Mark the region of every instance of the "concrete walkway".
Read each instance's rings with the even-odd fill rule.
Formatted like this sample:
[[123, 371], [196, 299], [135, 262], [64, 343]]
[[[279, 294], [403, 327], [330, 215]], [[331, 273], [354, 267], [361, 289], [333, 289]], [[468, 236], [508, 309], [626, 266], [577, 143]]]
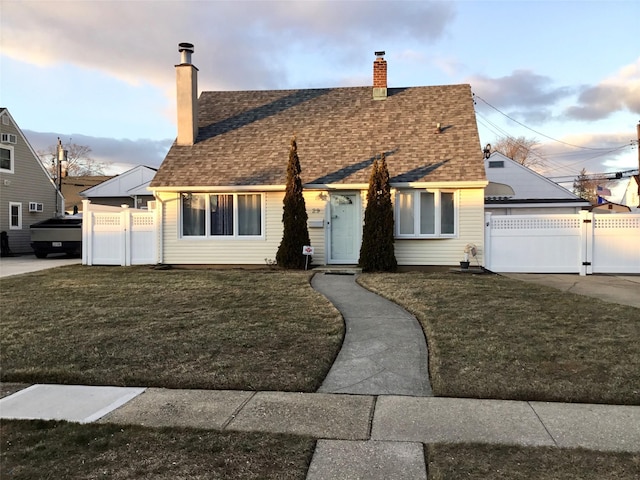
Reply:
[[[380, 479], [427, 479], [423, 443], [464, 442], [568, 448], [577, 447], [595, 450], [640, 452], [640, 406], [627, 406], [465, 399], [432, 397], [428, 382], [426, 342], [417, 321], [403, 309], [359, 287], [351, 275], [316, 275], [311, 284], [336, 305], [345, 319], [346, 331], [343, 347], [334, 365], [318, 393], [185, 390], [47, 385], [35, 385], [0, 400], [0, 418], [33, 418], [154, 426], [178, 426], [233, 431], [253, 431], [304, 435], [319, 439], [307, 475], [308, 480], [355, 478]], [[563, 276], [559, 282], [584, 284], [585, 277]], [[634, 296], [634, 282], [621, 286]]]
[[231, 431], [285, 433], [308, 436], [319, 439], [308, 473], [307, 479], [367, 478], [372, 480], [394, 478], [426, 479], [423, 444], [445, 442], [471, 442], [490, 444], [583, 448], [604, 451], [640, 452], [640, 407], [603, 405], [399, 396], [382, 396], [314, 393], [147, 389], [137, 388], [35, 385], [0, 400], [1, 418], [33, 418], [56, 419], [79, 422], [96, 421], [102, 423], [142, 425], [152, 427], [176, 426]]
[[345, 322], [345, 338], [338, 356], [319, 390], [323, 393], [347, 393], [354, 394], [432, 396], [429, 380], [427, 346], [422, 329], [417, 319], [399, 306], [363, 288], [355, 282], [355, 275], [319, 274], [313, 277], [311, 286], [329, 299], [341, 313]]

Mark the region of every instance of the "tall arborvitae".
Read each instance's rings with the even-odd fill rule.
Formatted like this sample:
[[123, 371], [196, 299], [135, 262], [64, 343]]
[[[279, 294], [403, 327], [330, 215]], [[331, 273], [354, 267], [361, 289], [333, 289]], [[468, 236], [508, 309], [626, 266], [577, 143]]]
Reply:
[[[291, 141], [287, 170], [286, 189], [283, 205], [283, 237], [277, 252], [276, 258], [277, 264], [281, 267], [289, 269], [304, 269], [307, 260], [303, 252], [303, 247], [310, 244], [307, 222], [308, 218], [303, 193], [302, 182], [300, 176], [301, 170], [299, 158], [297, 152], [297, 143], [294, 135]], [[309, 264], [312, 258], [308, 258]]]
[[385, 156], [383, 152], [380, 161], [374, 159], [368, 190], [362, 241], [359, 263], [364, 272], [381, 271], [396, 271], [397, 265], [394, 250], [394, 222], [388, 171]]

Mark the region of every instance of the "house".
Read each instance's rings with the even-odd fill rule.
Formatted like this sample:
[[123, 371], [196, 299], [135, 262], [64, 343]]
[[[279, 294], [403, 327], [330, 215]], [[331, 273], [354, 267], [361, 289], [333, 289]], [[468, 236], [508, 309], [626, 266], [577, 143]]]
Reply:
[[76, 210], [82, 212], [83, 198], [79, 193], [114, 177], [113, 176], [99, 175], [87, 175], [85, 176], [71, 176], [62, 178], [62, 191], [65, 201], [65, 209], [66, 213], [72, 213]]
[[127, 171], [114, 177], [110, 177], [105, 181], [80, 192], [81, 199], [87, 199], [97, 204], [116, 206], [127, 205], [132, 208], [147, 208], [147, 203], [154, 200], [153, 194], [148, 189], [150, 183], [157, 171], [157, 169], [141, 165], [139, 165]]
[[458, 85], [396, 88], [387, 87], [387, 63], [382, 52], [376, 52], [372, 86], [359, 87], [254, 91], [205, 91], [197, 98], [197, 69], [191, 62], [193, 45], [184, 43], [179, 46], [182, 61], [177, 67], [178, 136], [150, 185], [155, 196], [160, 227], [158, 262], [172, 264], [264, 264], [274, 259], [282, 236], [282, 218], [288, 150], [292, 134], [297, 138], [311, 242], [314, 249], [313, 264], [354, 264], [358, 262], [368, 182], [374, 157], [385, 152], [395, 204], [395, 254], [400, 266], [457, 266], [468, 243], [475, 243], [482, 259], [485, 175], [470, 86]]
[[630, 213], [632, 211], [630, 207], [626, 205], [620, 204], [614, 202], [604, 201], [605, 202], [595, 205], [591, 206], [590, 210], [594, 213], [603, 214]]
[[484, 162], [486, 175], [489, 182], [485, 191], [485, 211], [498, 215], [566, 214], [575, 214], [582, 210], [590, 207], [590, 203], [545, 177], [498, 152], [493, 152]]
[[640, 211], [640, 175], [632, 175], [629, 179], [628, 183], [622, 198], [621, 204], [628, 206], [632, 212], [636, 212]]
[[[30, 225], [48, 219], [64, 211], [64, 201], [56, 186], [21, 130], [7, 109], [0, 107], [0, 231], [5, 232], [8, 240], [8, 247], [13, 254], [31, 253]], [[3, 254], [9, 253], [3, 244]]]

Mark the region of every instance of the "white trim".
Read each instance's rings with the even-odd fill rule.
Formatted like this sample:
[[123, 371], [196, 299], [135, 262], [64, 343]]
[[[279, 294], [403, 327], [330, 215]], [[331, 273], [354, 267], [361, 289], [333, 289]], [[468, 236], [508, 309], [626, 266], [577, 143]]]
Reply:
[[[424, 190], [407, 189], [401, 190], [396, 190], [394, 203], [395, 205], [395, 239], [419, 239], [442, 238], [458, 238], [459, 234], [459, 223], [460, 195], [459, 190], [451, 189], [430, 189], [426, 192], [434, 194], [434, 233], [424, 234], [420, 232], [421, 217], [420, 204], [420, 195], [426, 191]], [[402, 194], [409, 194], [413, 196], [413, 233], [409, 234], [400, 232], [401, 225], [400, 218], [400, 203], [397, 197]], [[453, 194], [454, 207], [454, 233], [442, 233], [441, 216], [442, 218], [441, 199], [441, 193], [448, 193]]]
[[[266, 195], [262, 192], [243, 192], [239, 193], [233, 192], [182, 192], [179, 196], [179, 209], [178, 213], [179, 227], [179, 239], [187, 241], [207, 241], [211, 240], [222, 241], [233, 241], [238, 240], [242, 241], [259, 240], [265, 240]], [[200, 194], [205, 195], [205, 235], [189, 235], [185, 236], [183, 233], [182, 206], [182, 193]], [[217, 194], [228, 195], [233, 195], [233, 225], [234, 233], [231, 235], [212, 235], [210, 232], [211, 227], [210, 202], [210, 197]], [[260, 221], [261, 235], [238, 235], [238, 197], [243, 195], [260, 195], [260, 206], [261, 210]]]
[[10, 145], [2, 144], [0, 147], [1, 149], [5, 149], [9, 151], [10, 168], [9, 169], [3, 168], [0, 167], [0, 172], [13, 174], [15, 169], [15, 158], [14, 147]]
[[[324, 223], [325, 226], [326, 264], [334, 264], [357, 263], [359, 259], [359, 252], [362, 242], [362, 233], [363, 217], [362, 206], [363, 204], [361, 191], [349, 190], [350, 191], [342, 190], [339, 191], [329, 192], [329, 199], [326, 203], [325, 217], [326, 219]], [[355, 195], [356, 210], [353, 228], [355, 233], [355, 239], [354, 243], [356, 248], [355, 256], [351, 259], [333, 259], [332, 237], [333, 229], [333, 222], [331, 218], [332, 211], [331, 204], [331, 198], [332, 194], [341, 195]]]
[[44, 208], [43, 203], [39, 202], [29, 202], [29, 212], [43, 212], [44, 210]]
[[17, 135], [9, 133], [2, 133], [0, 136], [0, 141], [1, 143], [10, 144], [16, 144], [17, 142]]
[[[9, 202], [9, 230], [22, 230], [22, 203], [18, 202]], [[13, 220], [12, 207], [18, 207], [18, 224], [14, 225], [12, 221]]]

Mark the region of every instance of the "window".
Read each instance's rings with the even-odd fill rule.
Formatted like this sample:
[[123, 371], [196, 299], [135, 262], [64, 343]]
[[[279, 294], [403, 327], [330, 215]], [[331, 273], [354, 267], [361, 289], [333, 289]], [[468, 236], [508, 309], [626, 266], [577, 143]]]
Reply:
[[22, 229], [22, 204], [15, 202], [9, 202], [9, 210], [10, 230], [17, 230]]
[[5, 143], [17, 144], [17, 136], [14, 134], [2, 133], [0, 136], [0, 142]]
[[452, 237], [456, 235], [456, 192], [436, 190], [433, 191], [401, 191], [397, 193], [396, 201], [397, 237]]
[[217, 194], [183, 193], [181, 206], [182, 212], [182, 237], [208, 237], [212, 238], [227, 237], [262, 237], [263, 201], [262, 194]]
[[14, 159], [13, 151], [13, 147], [9, 146], [2, 146], [0, 149], [0, 171], [7, 173], [13, 173], [14, 167], [13, 157]]
[[504, 161], [502, 160], [498, 161], [489, 161], [488, 164], [489, 168], [504, 168]]

